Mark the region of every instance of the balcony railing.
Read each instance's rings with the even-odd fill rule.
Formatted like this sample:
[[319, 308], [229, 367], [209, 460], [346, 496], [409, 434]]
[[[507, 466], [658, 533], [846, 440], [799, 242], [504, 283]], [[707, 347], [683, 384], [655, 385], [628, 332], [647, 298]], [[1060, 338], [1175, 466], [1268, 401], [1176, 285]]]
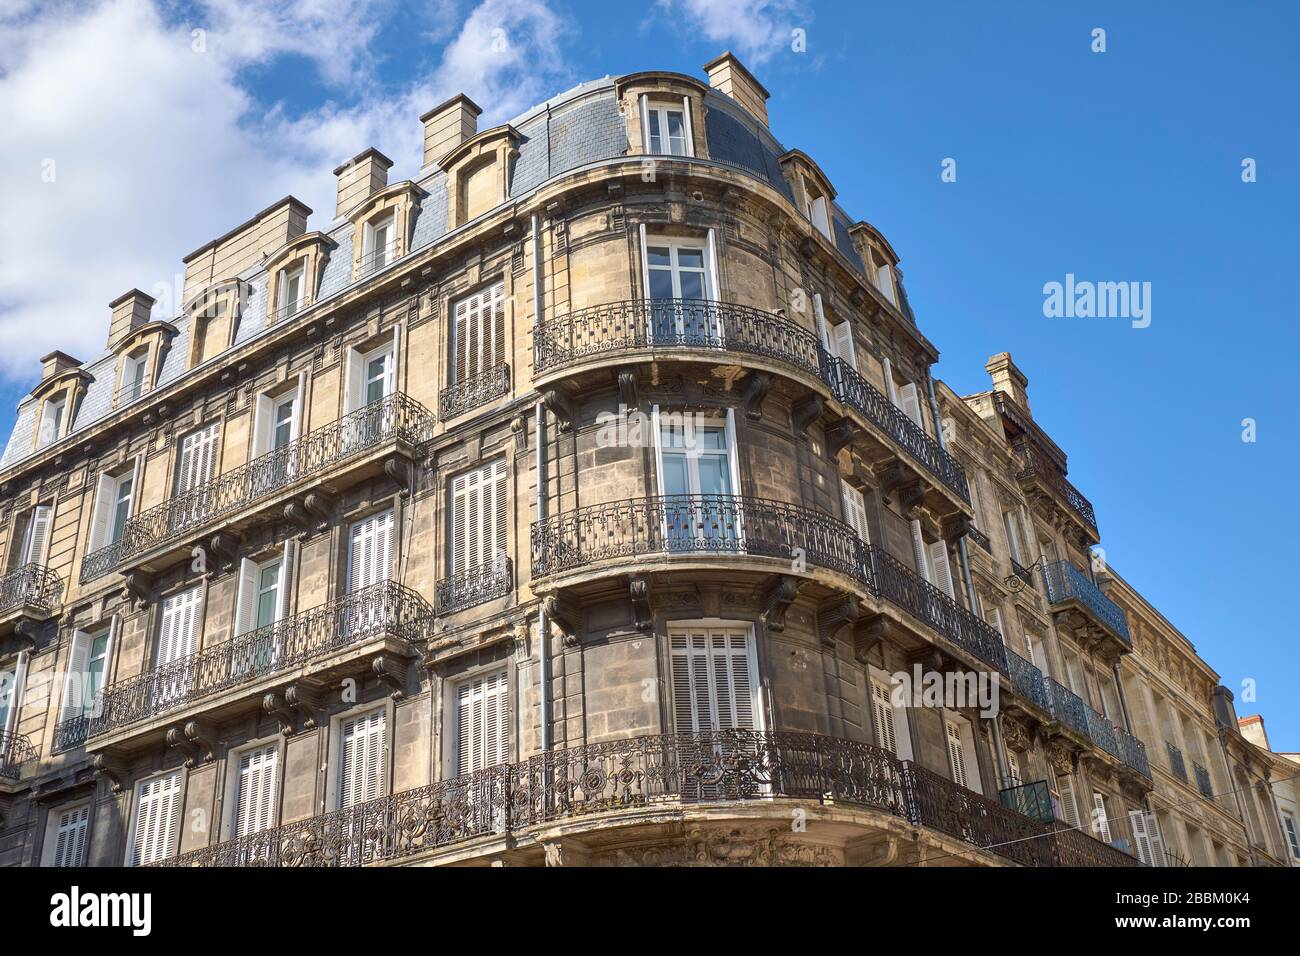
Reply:
[[1097, 525], [1094, 509], [1089, 500], [1070, 483], [1063, 473], [1030, 441], [1023, 439], [1015, 443], [1014, 448], [1024, 464], [1017, 475], [1017, 479], [1036, 478], [1042, 481], [1069, 505], [1072, 511], [1089, 527], [1096, 533]]
[[1008, 648], [1004, 651], [1007, 659], [1007, 669], [1013, 691], [1046, 712], [1051, 713], [1051, 701], [1046, 680], [1039, 669], [1021, 656]]
[[158, 864], [168, 866], [348, 867], [403, 859], [471, 839], [594, 814], [644, 809], [676, 802], [690, 804], [798, 799], [869, 808], [935, 830], [1027, 865], [1140, 865], [1136, 859], [1081, 834], [1066, 837], [1053, 826], [1024, 815], [869, 744], [811, 734], [725, 731], [640, 737], [542, 753], [516, 764], [504, 764], [186, 853]]
[[943, 592], [877, 546], [867, 545], [862, 547], [874, 572], [868, 578], [876, 582], [876, 594], [903, 609], [946, 637], [950, 641], [1002, 673], [1007, 673], [1006, 651], [1000, 635], [991, 625], [972, 614]]
[[22, 769], [27, 762], [36, 760], [38, 756], [37, 752], [26, 735], [0, 730], [0, 779], [18, 780], [21, 775]]
[[439, 416], [445, 421], [507, 395], [510, 389], [510, 366], [505, 363], [501, 363], [477, 375], [466, 378], [441, 390], [439, 398]]
[[18, 567], [0, 577], [0, 614], [26, 606], [50, 613], [60, 605], [63, 594], [63, 583], [58, 574], [39, 564], [30, 563]]
[[1214, 799], [1214, 790], [1209, 771], [1206, 767], [1195, 761], [1193, 761], [1194, 772], [1199, 791], [1206, 799]]
[[86, 733], [90, 739], [143, 720], [151, 719], [231, 689], [305, 664], [339, 650], [388, 635], [413, 643], [426, 640], [433, 613], [421, 595], [396, 582], [386, 581], [363, 588], [340, 599], [210, 647], [140, 675], [109, 685], [100, 692]]
[[640, 350], [685, 349], [752, 355], [822, 379], [839, 401], [854, 408], [965, 502], [970, 500], [966, 476], [960, 465], [900, 409], [841, 359], [831, 358], [812, 331], [771, 312], [731, 303], [690, 299], [648, 299], [613, 303], [586, 308], [552, 319], [538, 329], [535, 340], [536, 368], [540, 374], [577, 365], [593, 357]]
[[992, 548], [991, 541], [985, 533], [976, 528], [972, 525], [967, 527], [966, 536], [968, 539], [976, 544], [987, 553], [992, 554]]
[[1052, 678], [1045, 678], [1053, 717], [1084, 737], [1089, 737], [1089, 725], [1087, 716], [1089, 708], [1082, 698]]
[[861, 375], [839, 358], [828, 360], [826, 377], [839, 401], [855, 409], [889, 437], [927, 470], [966, 502], [970, 501], [968, 482], [960, 463], [928, 436], [926, 432]]
[[1119, 757], [1122, 762], [1148, 779], [1152, 776], [1148, 757], [1145, 745], [1143, 741], [1116, 725], [1115, 729], [1119, 747]]
[[1032, 588], [1036, 587], [1033, 574], [1029, 569], [1023, 566], [1013, 558], [1009, 558], [1013, 574], [1025, 584]]
[[1181, 749], [1170, 742], [1166, 740], [1166, 749], [1170, 770], [1181, 780], [1186, 783], [1188, 779], [1184, 757]]
[[437, 615], [447, 615], [509, 594], [513, 587], [511, 560], [503, 555], [489, 562], [461, 570], [450, 577], [439, 581], [436, 586], [435, 608]]
[[60, 753], [85, 743], [90, 720], [88, 713], [77, 716], [66, 718], [58, 723], [55, 728], [52, 749], [54, 753]]
[[849, 526], [825, 513], [783, 502], [743, 496], [710, 494], [653, 496], [592, 505], [546, 518], [532, 526], [532, 567], [535, 577], [580, 569], [604, 560], [633, 558], [647, 555], [736, 554], [778, 559], [789, 562], [797, 560], [852, 576], [867, 584], [857, 536]]
[[1009, 809], [1045, 823], [1052, 823], [1056, 820], [1050, 789], [1046, 781], [1037, 781], [1031, 783], [1015, 785], [1001, 790], [1000, 797], [1002, 804]]
[[287, 487], [316, 478], [351, 459], [359, 457], [390, 441], [401, 440], [419, 448], [433, 436], [434, 416], [419, 403], [403, 394], [395, 393], [372, 403], [250, 462], [201, 484], [127, 520], [118, 542], [85, 555], [79, 580], [84, 584], [112, 571], [125, 562], [160, 547], [185, 541], [219, 520], [277, 495]]
[[1125, 644], [1131, 646], [1131, 640], [1124, 611], [1103, 594], [1097, 586], [1068, 560], [1060, 560], [1047, 564], [1044, 568], [1048, 602], [1053, 605], [1073, 600], [1081, 604], [1094, 619]]
[[384, 245], [362, 255], [357, 262], [356, 276], [358, 279], [375, 272], [394, 262], [399, 258], [397, 241], [393, 240]]

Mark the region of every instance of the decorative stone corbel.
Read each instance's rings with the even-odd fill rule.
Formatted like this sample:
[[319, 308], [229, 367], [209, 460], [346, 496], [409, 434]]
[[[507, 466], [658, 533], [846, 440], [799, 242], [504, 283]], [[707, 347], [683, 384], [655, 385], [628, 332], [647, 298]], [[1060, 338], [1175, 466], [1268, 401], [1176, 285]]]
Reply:
[[864, 665], [868, 663], [870, 656], [874, 649], [883, 643], [889, 632], [889, 621], [883, 614], [877, 614], [873, 616], [860, 619], [854, 623], [853, 628], [854, 656], [856, 661]]
[[809, 426], [820, 417], [824, 409], [824, 402], [821, 396], [815, 393], [811, 393], [794, 403], [791, 410], [792, 425], [796, 436], [804, 436]]
[[639, 408], [639, 396], [637, 375], [634, 369], [625, 369], [617, 372], [616, 376], [621, 402], [630, 410]]
[[867, 293], [861, 286], [855, 285], [849, 295], [850, 303], [857, 308], [861, 308], [867, 299]]
[[286, 687], [283, 692], [283, 698], [286, 706], [290, 708], [298, 715], [301, 729], [305, 731], [314, 729], [321, 724], [322, 707], [319, 692], [314, 688], [301, 684], [295, 683]]
[[402, 489], [402, 497], [409, 497], [413, 491], [413, 476], [409, 464], [405, 459], [398, 457], [392, 457], [385, 461], [383, 467], [385, 474]]
[[556, 388], [547, 388], [542, 391], [541, 395], [543, 403], [559, 423], [562, 430], [572, 428], [576, 412], [569, 397]]
[[579, 642], [578, 633], [578, 611], [568, 602], [556, 596], [548, 596], [543, 603], [548, 619], [560, 629], [563, 635], [564, 644], [570, 647], [577, 646]]
[[296, 715], [293, 709], [289, 707], [282, 694], [272, 691], [265, 694], [262, 701], [263, 710], [269, 715], [275, 717], [279, 724], [281, 735], [288, 737], [294, 733]]
[[642, 631], [648, 631], [652, 628], [653, 619], [650, 607], [650, 589], [648, 579], [643, 576], [631, 576], [629, 583], [633, 616], [633, 622], [636, 629]]
[[408, 662], [389, 654], [379, 654], [372, 660], [372, 670], [376, 677], [389, 688], [389, 696], [394, 700], [401, 700], [405, 695], [407, 680]]
[[124, 790], [127, 779], [127, 769], [125, 763], [116, 755], [109, 752], [100, 752], [93, 755], [91, 765], [95, 775], [109, 779], [111, 790], [114, 794], [119, 794]]
[[741, 395], [747, 417], [755, 422], [762, 419], [762, 404], [771, 387], [771, 377], [769, 373], [758, 371], [752, 371], [745, 376], [741, 383]]
[[13, 631], [19, 650], [35, 650], [44, 626], [28, 618], [19, 618], [15, 623]]
[[216, 533], [209, 539], [209, 549], [217, 561], [217, 568], [209, 568], [209, 574], [217, 573], [221, 567], [233, 568], [238, 559], [239, 552], [243, 542], [242, 537], [232, 531], [224, 530]]
[[801, 580], [793, 575], [778, 575], [764, 594], [763, 602], [764, 608], [763, 615], [769, 631], [780, 632], [784, 630], [786, 612], [797, 596]]
[[314, 531], [315, 525], [301, 503], [296, 501], [291, 501], [285, 504], [283, 511], [284, 518], [299, 529], [298, 538], [305, 541]]
[[186, 768], [192, 768], [198, 764], [209, 762], [215, 758], [215, 739], [208, 725], [196, 720], [191, 720], [182, 725], [176, 725], [167, 729], [165, 739], [168, 746], [180, 750], [186, 754], [184, 764]]
[[840, 450], [848, 446], [852, 442], [854, 431], [854, 426], [848, 418], [841, 417], [840, 419], [825, 429], [827, 456], [832, 459], [836, 458]]
[[816, 626], [818, 637], [823, 645], [830, 647], [835, 645], [837, 635], [844, 626], [857, 620], [860, 614], [858, 599], [850, 596], [842, 596], [825, 603], [819, 608], [816, 618]]
[[817, 246], [815, 241], [811, 235], [806, 235], [799, 241], [798, 246], [799, 251], [802, 256], [807, 259], [812, 259], [816, 256]]
[[332, 520], [335, 512], [336, 502], [333, 497], [320, 490], [314, 490], [304, 495], [303, 504], [306, 511], [311, 517], [313, 521], [313, 530], [320, 530], [328, 526]]
[[124, 599], [130, 602], [133, 608], [137, 608], [141, 605], [155, 601], [155, 596], [151, 581], [144, 573], [137, 571], [127, 572], [123, 577], [123, 583]]
[[527, 450], [528, 436], [528, 417], [526, 413], [522, 413], [511, 419], [511, 428], [515, 443], [516, 452], [523, 452]]
[[959, 512], [947, 517], [944, 521], [942, 527], [942, 535], [945, 541], [953, 542], [966, 535], [972, 524], [971, 517]]

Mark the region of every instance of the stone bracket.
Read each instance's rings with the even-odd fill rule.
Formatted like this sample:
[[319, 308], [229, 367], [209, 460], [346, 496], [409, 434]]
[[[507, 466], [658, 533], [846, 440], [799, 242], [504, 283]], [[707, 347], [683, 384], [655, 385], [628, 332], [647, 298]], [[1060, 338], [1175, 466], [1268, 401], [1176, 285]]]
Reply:
[[744, 404], [746, 416], [751, 420], [758, 421], [762, 419], [762, 404], [771, 387], [771, 376], [767, 372], [753, 371], [746, 375], [741, 382], [741, 396]]
[[105, 777], [109, 780], [111, 789], [115, 795], [123, 792], [127, 780], [128, 772], [125, 762], [117, 755], [107, 752], [100, 752], [93, 755], [91, 762], [92, 769], [97, 776]]
[[805, 435], [808, 427], [822, 415], [824, 408], [824, 402], [821, 396], [815, 393], [811, 393], [795, 402], [791, 410], [792, 427], [797, 437]]
[[409, 667], [409, 660], [400, 659], [390, 654], [379, 654], [373, 659], [371, 668], [376, 677], [389, 688], [389, 696], [395, 701], [400, 700], [405, 696]]
[[213, 732], [206, 723], [196, 720], [191, 720], [167, 729], [165, 736], [167, 746], [182, 750], [186, 755], [184, 763], [186, 768], [192, 768], [198, 764], [210, 762], [215, 758], [216, 742]]
[[784, 630], [786, 612], [797, 596], [801, 583], [800, 579], [791, 575], [778, 575], [768, 588], [763, 597], [763, 615], [769, 630], [780, 633]]
[[853, 623], [853, 635], [854, 657], [859, 663], [866, 664], [872, 651], [887, 639], [890, 629], [888, 620], [882, 613], [869, 617], [865, 617]]
[[568, 602], [557, 596], [550, 596], [545, 599], [544, 606], [548, 619], [556, 625], [562, 632], [565, 646], [574, 647], [579, 643], [578, 634], [579, 611]]
[[621, 402], [630, 410], [639, 408], [639, 396], [637, 375], [634, 369], [625, 369], [617, 372], [616, 377]]
[[542, 391], [541, 395], [543, 403], [559, 422], [561, 430], [572, 428], [576, 411], [570, 398], [558, 389], [554, 388], [547, 388]]
[[640, 575], [630, 576], [629, 583], [634, 625], [637, 630], [649, 632], [652, 627], [653, 619], [650, 607], [650, 588], [648, 579]]
[[820, 641], [824, 646], [833, 647], [836, 642], [836, 636], [844, 626], [857, 620], [860, 614], [858, 599], [850, 596], [842, 596], [824, 603], [818, 610], [816, 618], [816, 629]]
[[826, 440], [826, 453], [829, 458], [834, 459], [842, 449], [846, 447], [852, 442], [854, 431], [854, 426], [848, 418], [842, 417], [825, 430]]
[[208, 568], [209, 577], [219, 573], [223, 569], [228, 570], [233, 568], [237, 562], [240, 549], [243, 543], [242, 537], [232, 531], [219, 531], [211, 536], [209, 540], [209, 549], [216, 560], [212, 563], [216, 566]]

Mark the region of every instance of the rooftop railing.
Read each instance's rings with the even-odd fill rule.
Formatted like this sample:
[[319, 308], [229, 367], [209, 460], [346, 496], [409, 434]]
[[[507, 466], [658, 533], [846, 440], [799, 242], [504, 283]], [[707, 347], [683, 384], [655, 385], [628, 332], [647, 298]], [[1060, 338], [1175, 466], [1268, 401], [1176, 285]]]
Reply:
[[1048, 602], [1053, 605], [1073, 600], [1081, 604], [1094, 619], [1125, 644], [1131, 646], [1126, 617], [1122, 609], [1103, 594], [1101, 590], [1069, 561], [1063, 559], [1045, 565], [1044, 570]]
[[0, 614], [25, 606], [51, 613], [59, 606], [63, 595], [63, 582], [59, 575], [43, 565], [29, 563], [17, 567], [0, 577]]
[[80, 580], [84, 584], [114, 570], [127, 561], [159, 548], [183, 542], [220, 520], [279, 494], [285, 488], [320, 477], [350, 459], [358, 458], [391, 441], [400, 440], [418, 447], [432, 439], [435, 417], [421, 404], [401, 393], [393, 393], [228, 472], [219, 475], [130, 518], [116, 543], [89, 553], [82, 562]]

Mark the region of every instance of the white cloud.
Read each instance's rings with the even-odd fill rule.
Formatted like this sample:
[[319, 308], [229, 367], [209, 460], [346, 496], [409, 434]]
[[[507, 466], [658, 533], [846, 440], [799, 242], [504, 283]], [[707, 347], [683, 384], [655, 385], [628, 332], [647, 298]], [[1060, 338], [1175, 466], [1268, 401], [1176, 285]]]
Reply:
[[[101, 0], [97, 2], [0, 0], [0, 207], [7, 215], [0, 237], [0, 375], [31, 383], [37, 358], [56, 347], [89, 361], [106, 343], [109, 300], [132, 287], [174, 286], [184, 255], [289, 193], [316, 209], [312, 229], [329, 223], [334, 209], [334, 165], [373, 144], [395, 159], [394, 176], [412, 176], [420, 165], [422, 138], [418, 115], [462, 89], [484, 107], [483, 123], [499, 122], [562, 88], [571, 78], [559, 47], [567, 28], [543, 0], [484, 0], [445, 34], [448, 44], [426, 73], [395, 89], [382, 87], [375, 71], [375, 36], [396, 0], [213, 0], [185, 18], [148, 0]], [[247, 84], [245, 66], [270, 62], [285, 52], [307, 57], [318, 65], [320, 74], [301, 79], [321, 104], [296, 114], [277, 104], [267, 109]], [[195, 52], [192, 30], [201, 24], [207, 32], [202, 52]], [[446, 2], [425, 12], [446, 17]]]
[[731, 49], [750, 67], [764, 63], [777, 53], [791, 48], [793, 29], [800, 28], [807, 29], [811, 14], [800, 0], [655, 0], [656, 14], [688, 35], [707, 40], [721, 49]]

